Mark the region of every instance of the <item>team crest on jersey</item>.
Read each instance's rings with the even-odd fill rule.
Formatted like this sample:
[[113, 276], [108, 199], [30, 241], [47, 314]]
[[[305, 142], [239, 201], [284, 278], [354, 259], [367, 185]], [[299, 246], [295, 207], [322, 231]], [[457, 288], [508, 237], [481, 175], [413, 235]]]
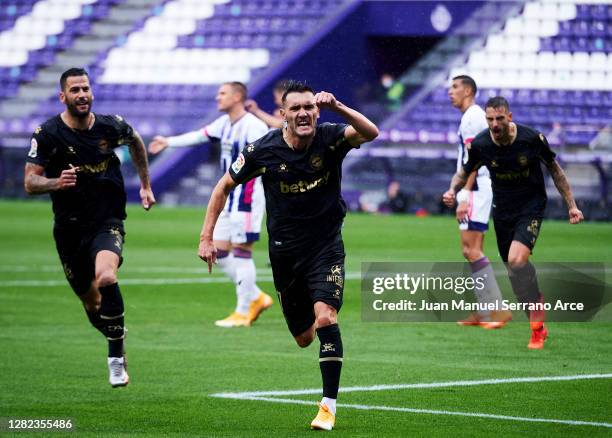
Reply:
[[35, 138], [32, 138], [31, 141], [31, 147], [29, 153], [28, 151], [28, 156], [31, 158], [36, 158], [37, 156], [37, 150], [38, 146], [37, 141]]
[[249, 144], [246, 148], [246, 150], [248, 153], [252, 153], [254, 150], [254, 146], [253, 144]]
[[67, 146], [68, 154], [75, 155], [76, 155], [76, 152], [74, 147], [72, 146]]
[[287, 172], [288, 168], [286, 164], [284, 163], [283, 163], [279, 165], [279, 172]]
[[243, 167], [245, 163], [244, 155], [241, 152], [240, 154], [236, 160], [232, 165], [231, 167], [232, 169], [235, 173], [239, 173], [240, 171]]
[[39, 126], [35, 129], [34, 134], [38, 134], [42, 131], [42, 127], [40, 126]]
[[492, 160], [491, 162], [491, 166], [492, 168], [496, 168], [499, 167], [499, 166], [496, 160]]
[[528, 160], [527, 156], [523, 155], [519, 155], [518, 160], [519, 164], [523, 167], [527, 166], [529, 161]]
[[320, 170], [323, 166], [324, 162], [323, 163], [323, 158], [319, 155], [313, 155], [310, 160], [310, 164], [312, 168], [316, 170]]

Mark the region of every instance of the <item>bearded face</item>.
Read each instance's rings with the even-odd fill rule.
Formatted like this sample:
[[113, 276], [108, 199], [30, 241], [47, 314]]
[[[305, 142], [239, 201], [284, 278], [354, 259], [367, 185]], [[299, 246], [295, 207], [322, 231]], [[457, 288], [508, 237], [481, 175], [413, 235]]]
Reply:
[[60, 99], [66, 106], [68, 111], [73, 117], [81, 119], [87, 118], [91, 111], [93, 99], [93, 96], [89, 80], [87, 76], [72, 76], [67, 78], [65, 87], [60, 93]]

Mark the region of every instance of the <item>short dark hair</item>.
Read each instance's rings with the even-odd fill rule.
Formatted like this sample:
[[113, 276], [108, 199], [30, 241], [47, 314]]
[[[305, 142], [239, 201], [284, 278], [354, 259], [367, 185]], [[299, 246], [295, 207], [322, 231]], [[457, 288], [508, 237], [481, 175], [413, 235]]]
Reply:
[[229, 85], [233, 90], [235, 92], [239, 93], [242, 97], [241, 101], [246, 101], [247, 97], [247, 88], [245, 84], [241, 82], [235, 81], [231, 81], [229, 82], [225, 82], [225, 85]]
[[60, 78], [60, 86], [61, 90], [64, 90], [65, 86], [66, 86], [67, 78], [72, 77], [81, 76], [85, 76], [89, 78], [89, 76], [86, 70], [82, 68], [75, 68], [73, 67], [63, 72]]
[[472, 92], [473, 96], [476, 96], [477, 90], [477, 86], [475, 80], [471, 77], [467, 75], [457, 75], [459, 76], [455, 76], [452, 80], [460, 80], [463, 85], [468, 87], [472, 89]]
[[506, 109], [507, 112], [509, 112], [509, 104], [507, 100], [503, 97], [501, 96], [497, 96], [490, 98], [486, 103], [485, 108], [493, 108], [493, 109], [502, 107]]
[[314, 90], [311, 87], [300, 81], [292, 80], [286, 81], [286, 87], [284, 92], [282, 96], [282, 103], [285, 104], [287, 95], [291, 93], [300, 93], [309, 92], [315, 94]]

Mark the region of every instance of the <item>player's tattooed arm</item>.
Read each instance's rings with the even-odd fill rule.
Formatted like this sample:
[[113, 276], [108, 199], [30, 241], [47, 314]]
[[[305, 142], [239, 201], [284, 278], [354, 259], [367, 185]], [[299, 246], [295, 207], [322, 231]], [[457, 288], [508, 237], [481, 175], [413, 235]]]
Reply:
[[450, 184], [450, 188], [443, 194], [443, 200], [444, 204], [448, 207], [452, 207], [455, 203], [455, 199], [456, 193], [464, 187], [466, 183], [468, 178], [468, 174], [461, 168], [458, 172], [454, 174]]
[[78, 168], [71, 166], [71, 168], [64, 170], [58, 178], [47, 178], [44, 174], [45, 170], [43, 166], [28, 162], [25, 166], [24, 187], [26, 192], [31, 195], [48, 193], [52, 191], [65, 190], [76, 186], [77, 180], [77, 174]]
[[147, 155], [144, 143], [138, 132], [134, 131], [132, 140], [129, 144], [129, 149], [130, 155], [138, 173], [141, 184], [141, 188], [139, 193], [141, 198], [141, 203], [144, 209], [149, 210], [156, 202], [154, 195], [151, 188], [148, 166], [148, 162]]
[[555, 185], [569, 208], [575, 208], [576, 204], [573, 196], [571, 190], [569, 183], [566, 176], [564, 172], [556, 160], [554, 160], [548, 165], [548, 169], [553, 179]]
[[553, 160], [547, 167], [553, 179], [555, 186], [565, 201], [568, 208], [570, 223], [574, 224], [581, 222], [584, 218], [582, 212], [578, 209], [570, 187], [570, 185], [564, 172], [556, 160]]

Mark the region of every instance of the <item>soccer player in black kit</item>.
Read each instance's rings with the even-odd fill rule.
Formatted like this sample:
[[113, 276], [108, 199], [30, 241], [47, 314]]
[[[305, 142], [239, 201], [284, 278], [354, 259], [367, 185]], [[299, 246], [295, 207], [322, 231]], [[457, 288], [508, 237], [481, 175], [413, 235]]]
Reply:
[[[335, 424], [336, 403], [343, 355], [342, 343], [337, 320], [343, 297], [345, 255], [341, 232], [346, 206], [341, 195], [341, 163], [349, 150], [377, 137], [378, 128], [363, 115], [338, 101], [332, 94], [325, 92], [314, 93], [312, 89], [299, 82], [290, 81], [283, 95], [281, 113], [284, 120], [284, 128], [274, 130], [252, 144], [247, 145], [228, 171], [220, 180], [213, 191], [200, 237], [199, 256], [209, 264], [209, 271], [216, 259], [216, 250], [212, 239], [214, 227], [228, 195], [235, 186], [261, 175], [265, 193], [269, 239], [269, 251], [275, 286], [289, 330], [300, 347], [308, 347], [317, 335], [320, 341], [319, 361], [323, 384], [323, 396], [318, 414], [311, 424], [312, 429], [331, 430]], [[320, 109], [328, 109], [342, 116], [349, 124], [324, 124], [317, 126]]]
[[117, 272], [122, 259], [126, 197], [119, 159], [112, 149], [127, 144], [141, 182], [140, 195], [143, 207], [148, 210], [155, 202], [149, 179], [146, 151], [142, 140], [136, 131], [119, 116], [100, 115], [91, 112], [93, 95], [86, 70], [72, 67], [61, 75], [59, 96], [66, 109], [60, 114], [48, 120], [35, 130], [31, 140], [31, 147], [26, 160], [24, 184], [27, 194], [51, 193], [54, 216], [54, 236], [58, 253], [68, 282], [82, 302], [89, 320], [108, 340], [109, 383], [115, 388], [129, 384], [124, 351], [124, 305], [117, 279]]
[[513, 123], [508, 103], [504, 97], [493, 97], [486, 102], [485, 111], [489, 129], [481, 132], [472, 141], [467, 163], [453, 177], [448, 191], [442, 196], [446, 205], [453, 206], [456, 192], [462, 188], [470, 173], [485, 165], [491, 174], [493, 193], [493, 217], [498, 247], [501, 258], [506, 263], [512, 288], [519, 301], [534, 310], [528, 311], [532, 333], [528, 349], [542, 349], [549, 332], [544, 325], [544, 312], [541, 306], [543, 299], [538, 286], [535, 268], [528, 262], [539, 233], [547, 200], [545, 185], [541, 164], [547, 167], [559, 192], [567, 204], [570, 224], [577, 224], [584, 219], [582, 212], [577, 208], [568, 181], [544, 135], [526, 126]]

